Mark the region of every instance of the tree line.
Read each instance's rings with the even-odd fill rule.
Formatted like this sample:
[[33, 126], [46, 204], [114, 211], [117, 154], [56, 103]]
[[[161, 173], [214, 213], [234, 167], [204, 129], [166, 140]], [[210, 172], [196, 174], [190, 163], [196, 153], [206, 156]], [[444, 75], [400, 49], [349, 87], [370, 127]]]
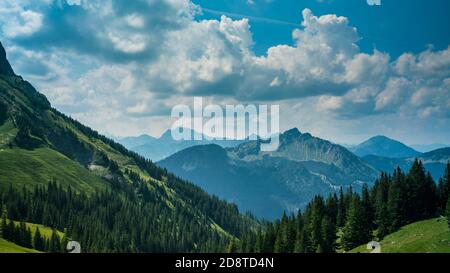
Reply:
[[251, 232], [243, 235], [240, 241], [232, 239], [225, 250], [229, 252], [288, 253], [331, 253], [340, 250], [347, 251], [373, 240], [381, 240], [387, 235], [398, 230], [402, 226], [418, 221], [445, 215], [450, 225], [450, 164], [447, 164], [444, 175], [436, 185], [430, 174], [425, 172], [422, 162], [416, 159], [409, 172], [405, 173], [398, 167], [392, 174], [382, 173], [370, 190], [365, 184], [360, 193], [356, 193], [350, 186], [345, 192], [341, 187], [339, 193], [332, 194], [326, 198], [317, 195], [307, 206], [304, 211], [300, 211], [295, 215], [283, 215], [281, 219], [273, 222], [268, 222], [256, 232]]
[[[110, 189], [88, 195], [61, 186], [55, 181], [45, 186], [17, 189], [12, 186], [0, 192], [0, 205], [4, 210], [0, 224], [1, 237], [20, 245], [48, 252], [64, 251], [67, 238], [80, 242], [84, 252], [209, 252], [306, 253], [347, 251], [374, 239], [379, 240], [409, 223], [444, 215], [450, 220], [450, 164], [448, 164], [444, 175], [437, 184], [425, 170], [421, 162], [416, 160], [407, 174], [398, 168], [391, 174], [382, 173], [370, 190], [365, 184], [359, 194], [349, 187], [327, 197], [317, 196], [303, 210], [294, 215], [284, 214], [279, 220], [256, 225], [253, 217], [240, 214], [236, 206], [207, 195], [200, 189], [171, 175], [165, 177], [167, 186], [182, 195], [180, 199], [171, 199], [166, 191], [159, 187], [151, 187], [136, 174], [126, 169], [125, 174], [132, 180], [132, 184], [112, 180]], [[52, 237], [44, 238], [38, 229], [33, 235], [24, 222], [41, 224], [53, 228]], [[55, 230], [64, 231], [65, 237], [60, 239]], [[227, 232], [214, 228], [214, 222]], [[185, 209], [190, 206], [196, 209]]]
[[[45, 186], [36, 186], [31, 190], [26, 188], [18, 189], [11, 186], [0, 194], [1, 205], [5, 208], [8, 219], [39, 224], [64, 232], [67, 238], [80, 242], [83, 252], [222, 252], [230, 239], [248, 231], [254, 221], [240, 214], [235, 206], [220, 200], [209, 197], [202, 191], [186, 183], [177, 185], [191, 190], [190, 194], [196, 203], [196, 208], [182, 200], [168, 198], [166, 191], [157, 187], [151, 190], [145, 181], [133, 184], [115, 181], [110, 190], [101, 191], [88, 195], [82, 192], [77, 192], [70, 188], [64, 188], [56, 182], [51, 182]], [[35, 235], [31, 240], [28, 229], [23, 230], [24, 225], [20, 224], [12, 228], [12, 220], [5, 224], [2, 228], [3, 237], [20, 245], [46, 251], [64, 248], [51, 240], [37, 246], [32, 242], [38, 240]], [[168, 176], [168, 183], [178, 183], [175, 177]], [[19, 237], [18, 234], [27, 234]]]
[[67, 239], [64, 235], [63, 239], [59, 236], [55, 229], [52, 230], [51, 236], [47, 238], [41, 234], [39, 227], [37, 226], [33, 236], [31, 229], [23, 221], [17, 224], [13, 223], [15, 222], [7, 219], [7, 212], [4, 208], [0, 225], [0, 238], [2, 238], [23, 247], [35, 249], [44, 252], [49, 252], [54, 253], [61, 252], [65, 252], [65, 248], [67, 244]]

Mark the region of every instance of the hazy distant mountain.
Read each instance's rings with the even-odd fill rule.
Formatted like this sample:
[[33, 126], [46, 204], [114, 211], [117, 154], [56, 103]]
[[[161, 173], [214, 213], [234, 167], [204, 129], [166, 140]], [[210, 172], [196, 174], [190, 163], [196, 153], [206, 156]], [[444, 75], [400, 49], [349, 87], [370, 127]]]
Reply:
[[352, 152], [361, 157], [368, 155], [374, 155], [383, 157], [396, 158], [400, 158], [411, 157], [420, 155], [420, 153], [412, 148], [398, 141], [389, 138], [385, 136], [375, 136], [352, 148], [351, 149]]
[[119, 139], [118, 140], [120, 143], [129, 149], [149, 143], [153, 143], [152, 142], [157, 140], [157, 138], [145, 134], [135, 137], [127, 137]]
[[442, 163], [448, 163], [446, 162], [450, 161], [450, 147], [446, 147], [446, 148], [437, 149], [423, 154], [419, 158], [425, 163], [435, 162]]
[[412, 148], [420, 152], [422, 152], [424, 153], [439, 149], [447, 147], [450, 147], [450, 145], [448, 144], [417, 144], [415, 145], [411, 145]]
[[[425, 169], [430, 172], [433, 177], [436, 181], [441, 178], [443, 174], [445, 169], [446, 163], [450, 161], [450, 147], [447, 147], [422, 154], [417, 157], [419, 159], [423, 162]], [[378, 170], [390, 173], [398, 166], [404, 171], [408, 171], [416, 157], [410, 157], [406, 158], [392, 158], [382, 157], [373, 155], [370, 155], [363, 157], [363, 160]]]
[[175, 154], [159, 162], [158, 165], [164, 167], [182, 177], [192, 181], [210, 193], [234, 202], [243, 210], [248, 210], [258, 216], [269, 218], [277, 217], [284, 211], [293, 211], [303, 207], [317, 194], [328, 194], [337, 190], [342, 185], [346, 186], [352, 185], [357, 189], [364, 183], [372, 183], [378, 174], [376, 170], [364, 162], [358, 157], [343, 147], [312, 136], [308, 133], [302, 134], [295, 128], [280, 135], [280, 146], [277, 152], [260, 152], [261, 141], [249, 141], [232, 148], [223, 148], [217, 145], [208, 145], [191, 147]]
[[127, 148], [136, 152], [153, 161], [158, 161], [186, 148], [198, 145], [215, 144], [225, 147], [230, 147], [235, 146], [244, 142], [243, 140], [207, 140], [205, 136], [203, 136], [199, 133], [189, 129], [183, 129], [188, 130], [193, 139], [194, 139], [194, 136], [202, 136], [202, 140], [186, 140], [177, 141], [172, 138], [170, 129], [166, 131], [158, 138], [147, 135], [143, 135], [135, 137], [128, 137], [120, 139], [117, 141]]

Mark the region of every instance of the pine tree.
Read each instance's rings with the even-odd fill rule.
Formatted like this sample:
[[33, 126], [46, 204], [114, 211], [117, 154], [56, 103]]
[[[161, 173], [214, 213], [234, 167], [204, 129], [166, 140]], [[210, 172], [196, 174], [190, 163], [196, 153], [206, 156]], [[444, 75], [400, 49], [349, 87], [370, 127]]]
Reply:
[[263, 252], [264, 238], [261, 228], [262, 227], [259, 227], [257, 232], [256, 239], [255, 249], [255, 253], [261, 253]]
[[448, 201], [446, 207], [446, 215], [449, 227], [450, 229], [450, 196], [448, 196]]
[[45, 251], [45, 243], [40, 232], [39, 227], [37, 227], [35, 233], [33, 240], [33, 247], [38, 250], [41, 251]]
[[274, 248], [274, 252], [277, 253], [289, 253], [290, 251], [290, 246], [294, 244], [291, 240], [290, 231], [289, 219], [285, 213], [284, 212], [280, 223], [275, 241]]
[[299, 209], [297, 216], [296, 222], [295, 243], [293, 251], [295, 253], [301, 253], [303, 248], [302, 234], [304, 227], [304, 217], [300, 210]]
[[274, 246], [276, 238], [276, 236], [274, 228], [272, 223], [269, 223], [267, 227], [266, 232], [264, 237], [264, 241], [262, 251], [262, 253], [273, 253], [274, 251]]
[[55, 228], [54, 230], [53, 228], [52, 233], [49, 242], [48, 248], [48, 252], [55, 253], [59, 252], [61, 248], [61, 245], [60, 238], [58, 235]]
[[378, 239], [381, 240], [387, 235], [390, 233], [391, 224], [389, 214], [389, 210], [388, 210], [386, 205], [381, 205], [380, 209], [379, 210], [379, 214], [377, 219], [378, 229], [377, 231]]
[[8, 222], [8, 226], [7, 228], [9, 237], [8, 240], [14, 242], [18, 242], [20, 237], [18, 236], [19, 234], [17, 229], [16, 231], [16, 226], [12, 220], [9, 220]]
[[446, 209], [446, 202], [447, 196], [445, 192], [446, 185], [444, 183], [444, 179], [442, 178], [440, 178], [437, 187], [437, 193], [438, 201], [437, 199], [438, 205], [437, 210], [438, 214], [443, 215], [445, 215]]
[[299, 236], [298, 252], [303, 253], [311, 253], [315, 252], [315, 248], [312, 242], [311, 238], [311, 234], [310, 225], [305, 225]]
[[321, 228], [322, 238], [322, 242], [321, 244], [318, 252], [325, 253], [331, 253], [335, 252], [336, 230], [335, 224], [332, 221], [328, 216], [326, 216], [322, 219]]
[[343, 191], [342, 185], [340, 188], [338, 204], [337, 221], [337, 223], [336, 223], [338, 227], [342, 227], [345, 225], [346, 219], [346, 208]]
[[362, 190], [362, 204], [363, 210], [365, 214], [365, 218], [367, 219], [367, 225], [372, 229], [374, 222], [374, 210], [371, 198], [370, 197], [370, 196], [367, 184], [364, 184]]
[[323, 244], [322, 240], [323, 240], [321, 224], [322, 224], [322, 218], [324, 217], [325, 213], [325, 207], [323, 198], [320, 196], [316, 196], [312, 202], [311, 211], [310, 225], [311, 233], [311, 242], [313, 247], [316, 253], [319, 249], [319, 246]]
[[6, 240], [10, 240], [11, 234], [10, 236], [10, 231], [9, 231], [7, 218], [6, 209], [4, 209], [2, 214], [2, 218], [0, 226], [1, 232], [1, 237], [5, 239]]
[[426, 218], [425, 212], [427, 207], [426, 200], [424, 195], [426, 188], [426, 175], [423, 166], [422, 162], [416, 159], [413, 164], [408, 174], [407, 181], [409, 197], [408, 200], [408, 208], [407, 215], [409, 222], [413, 222], [421, 220]]
[[355, 195], [351, 203], [348, 214], [347, 219], [348, 219], [346, 225], [344, 226], [342, 238], [342, 246], [346, 251], [354, 248], [369, 241], [371, 236], [371, 231], [367, 224], [367, 219], [365, 218], [365, 214], [363, 210], [362, 204], [358, 195]]
[[405, 181], [405, 177], [400, 167], [398, 167], [394, 172], [389, 188], [387, 206], [387, 211], [390, 217], [390, 224], [388, 230], [389, 232], [393, 232], [399, 229], [407, 221], [405, 220], [406, 208], [404, 203], [405, 201], [405, 189], [404, 185]]
[[353, 198], [354, 194], [352, 185], [350, 185], [347, 190], [347, 191], [344, 195], [344, 202], [346, 210], [346, 215], [348, 215], [348, 211], [352, 203]]
[[32, 244], [32, 233], [30, 228], [28, 227], [27, 227], [24, 234], [24, 242], [23, 246], [28, 248], [32, 248], [33, 247]]
[[445, 213], [448, 199], [448, 196], [450, 196], [450, 162], [448, 162], [443, 176], [440, 180], [438, 186], [437, 192], [438, 198], [438, 208], [440, 213]]
[[337, 217], [339, 208], [339, 202], [336, 193], [334, 193], [328, 197], [326, 203], [326, 214], [330, 219], [330, 220], [335, 227], [337, 223]]
[[434, 217], [436, 216], [436, 208], [438, 204], [437, 200], [436, 189], [436, 185], [429, 171], [427, 173], [423, 186], [423, 191], [422, 195], [424, 200], [424, 207], [422, 213], [424, 219]]

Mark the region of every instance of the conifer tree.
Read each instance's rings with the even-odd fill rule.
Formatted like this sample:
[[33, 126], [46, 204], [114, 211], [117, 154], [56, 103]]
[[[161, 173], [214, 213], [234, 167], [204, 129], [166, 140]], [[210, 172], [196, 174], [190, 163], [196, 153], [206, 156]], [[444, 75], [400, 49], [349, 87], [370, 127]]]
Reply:
[[24, 238], [24, 242], [23, 246], [28, 248], [32, 248], [33, 247], [32, 244], [32, 233], [30, 228], [28, 226], [25, 231]]
[[330, 219], [330, 220], [335, 227], [337, 223], [337, 221], [338, 210], [339, 204], [338, 198], [336, 194], [336, 193], [334, 193], [328, 197], [326, 203], [326, 214]]
[[303, 253], [311, 253], [315, 252], [315, 249], [312, 242], [311, 238], [311, 234], [310, 225], [305, 225], [299, 236], [298, 252]]
[[264, 238], [264, 242], [263, 246], [262, 253], [273, 253], [274, 249], [274, 246], [276, 238], [275, 230], [274, 229], [273, 224], [269, 223], [267, 227], [266, 232]]
[[390, 233], [391, 224], [389, 214], [389, 210], [387, 209], [387, 205], [381, 205], [377, 219], [378, 229], [377, 231], [378, 239], [381, 240], [387, 235]]
[[372, 199], [371, 201], [370, 195], [367, 184], [364, 184], [362, 190], [362, 204], [363, 210], [365, 214], [365, 219], [367, 219], [367, 225], [372, 229], [374, 222], [374, 209], [372, 203]]
[[325, 253], [331, 253], [335, 252], [336, 230], [335, 224], [332, 221], [328, 216], [325, 216], [322, 220], [321, 226], [322, 238], [322, 242], [321, 244], [318, 252]]
[[448, 200], [446, 207], [446, 216], [448, 223], [450, 229], [450, 197], [449, 195]]
[[274, 250], [275, 253], [286, 253], [290, 252], [289, 249], [292, 244], [290, 231], [289, 220], [286, 214], [284, 212], [280, 223], [275, 241]]
[[10, 232], [8, 226], [7, 216], [6, 213], [6, 209], [4, 209], [2, 214], [2, 218], [0, 226], [1, 232], [0, 236], [6, 240], [9, 240], [10, 238]]
[[311, 211], [310, 225], [311, 233], [311, 243], [315, 253], [319, 250], [319, 246], [322, 245], [323, 236], [322, 235], [322, 226], [321, 228], [322, 221], [323, 216], [324, 218], [325, 212], [325, 207], [323, 198], [320, 196], [316, 196], [312, 202]]
[[257, 232], [256, 239], [255, 249], [255, 253], [262, 253], [263, 249], [264, 242], [264, 238], [263, 233], [261, 227], [259, 227]]
[[57, 234], [56, 229], [53, 229], [52, 232], [49, 242], [48, 248], [48, 252], [55, 253], [59, 252], [61, 248], [61, 244], [59, 235]]
[[448, 162], [446, 166], [445, 171], [443, 176], [439, 181], [437, 192], [438, 198], [438, 208], [440, 213], [445, 213], [448, 199], [448, 197], [450, 194], [450, 162]]
[[34, 235], [33, 242], [33, 247], [38, 250], [41, 251], [45, 251], [45, 243], [40, 232], [39, 227], [37, 227]]
[[397, 230], [405, 223], [405, 212], [406, 214], [405, 208], [406, 208], [404, 204], [405, 194], [404, 188], [405, 178], [403, 173], [399, 166], [394, 172], [391, 183], [390, 183], [388, 195], [387, 210], [390, 216], [390, 224], [388, 228], [389, 232], [393, 232]]
[[408, 200], [408, 209], [407, 214], [409, 222], [414, 222], [425, 218], [424, 212], [427, 206], [424, 196], [426, 180], [426, 175], [423, 167], [422, 162], [416, 159], [413, 164], [408, 174], [408, 182], [407, 180], [409, 197]]
[[365, 216], [360, 198], [358, 195], [355, 195], [351, 203], [348, 214], [347, 218], [347, 222], [343, 230], [342, 241], [342, 245], [345, 250], [349, 250], [354, 248], [369, 241], [371, 236], [371, 229], [367, 225], [367, 220]]
[[18, 235], [18, 231], [16, 230], [16, 226], [12, 220], [9, 220], [8, 223], [8, 229], [7, 227], [8, 232], [8, 236], [7, 240], [14, 242], [18, 242], [20, 237]]
[[436, 215], [436, 206], [438, 205], [436, 193], [436, 185], [429, 171], [427, 173], [423, 186], [423, 194], [422, 194], [424, 201], [424, 207], [422, 213], [422, 217], [425, 219], [433, 217], [437, 216]]
[[345, 225], [346, 219], [346, 207], [344, 198], [343, 189], [341, 185], [340, 189], [338, 203], [337, 222], [337, 227], [342, 227]]

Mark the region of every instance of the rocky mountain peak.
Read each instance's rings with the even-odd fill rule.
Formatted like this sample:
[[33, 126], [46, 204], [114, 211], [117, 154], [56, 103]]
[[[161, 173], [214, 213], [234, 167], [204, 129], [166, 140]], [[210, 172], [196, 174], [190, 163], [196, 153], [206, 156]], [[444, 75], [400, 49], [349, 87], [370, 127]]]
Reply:
[[12, 76], [16, 75], [15, 74], [6, 57], [6, 52], [1, 42], [0, 43], [0, 75]]

